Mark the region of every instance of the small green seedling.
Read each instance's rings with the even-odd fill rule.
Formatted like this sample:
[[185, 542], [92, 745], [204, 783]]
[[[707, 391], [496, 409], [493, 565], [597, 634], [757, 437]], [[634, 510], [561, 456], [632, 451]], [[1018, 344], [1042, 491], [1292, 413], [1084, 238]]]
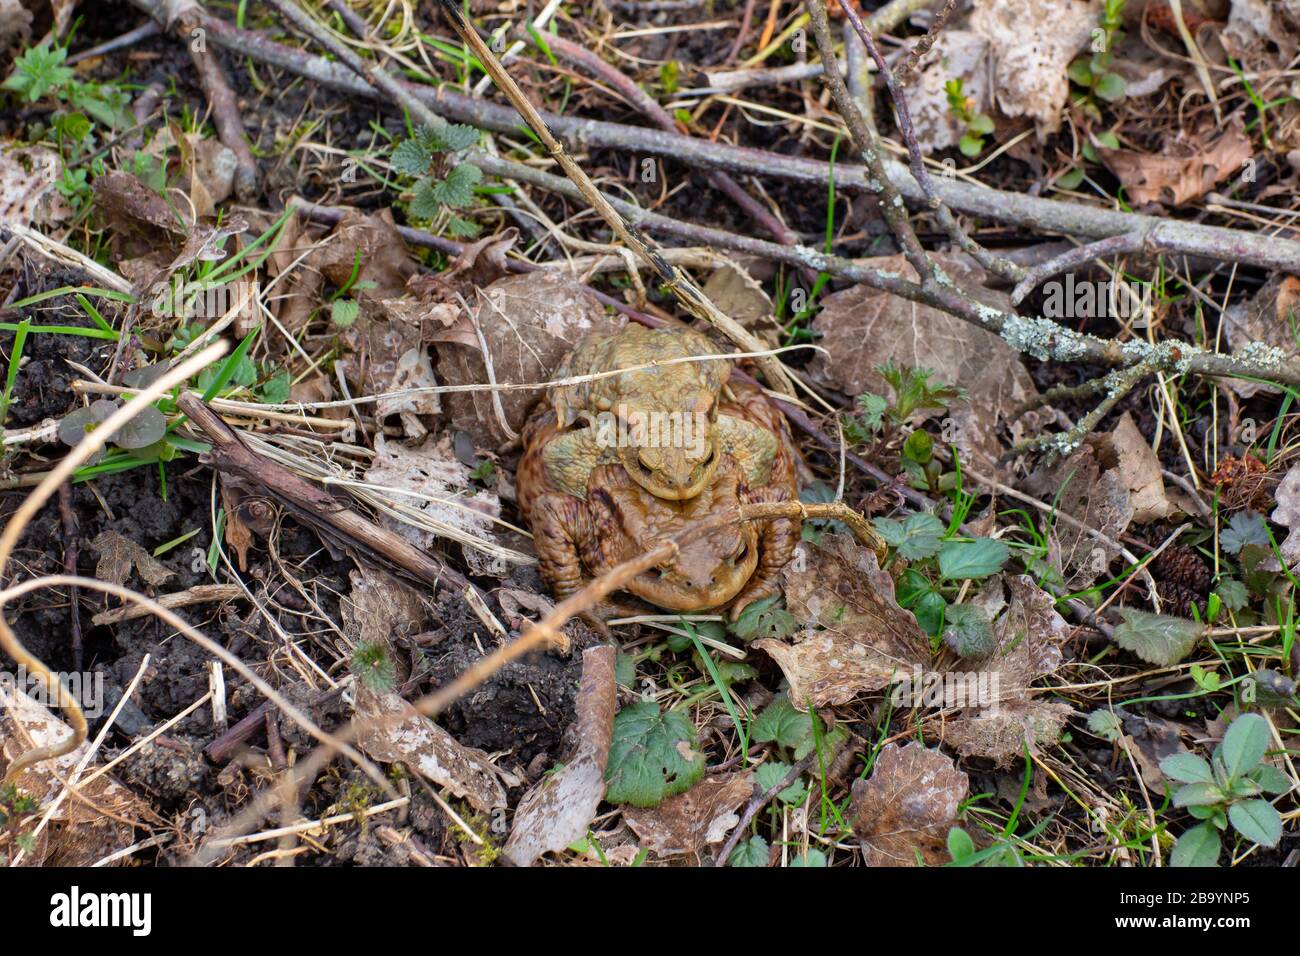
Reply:
[[994, 132], [994, 122], [988, 114], [976, 111], [973, 100], [965, 94], [963, 78], [956, 78], [945, 82], [945, 92], [950, 110], [963, 126], [964, 130], [958, 144], [959, 150], [968, 158], [977, 158], [985, 148], [985, 138]]
[[1098, 28], [1094, 30], [1090, 56], [1074, 59], [1067, 71], [1070, 80], [1084, 90], [1076, 100], [1093, 119], [1100, 120], [1100, 111], [1097, 105], [1098, 100], [1114, 104], [1126, 95], [1126, 84], [1123, 78], [1111, 70], [1114, 46], [1123, 40], [1122, 18], [1126, 0], [1105, 0]]
[[1172, 795], [1173, 805], [1185, 809], [1201, 823], [1183, 833], [1178, 839], [1171, 856], [1172, 866], [1217, 866], [1221, 848], [1220, 832], [1225, 831], [1230, 823], [1239, 835], [1250, 842], [1269, 847], [1277, 846], [1282, 834], [1282, 821], [1278, 812], [1262, 794], [1284, 794], [1293, 787], [1290, 778], [1263, 760], [1271, 739], [1268, 722], [1257, 714], [1246, 714], [1235, 718], [1209, 761], [1190, 753], [1173, 754], [1161, 761], [1160, 768], [1166, 776], [1183, 784]]

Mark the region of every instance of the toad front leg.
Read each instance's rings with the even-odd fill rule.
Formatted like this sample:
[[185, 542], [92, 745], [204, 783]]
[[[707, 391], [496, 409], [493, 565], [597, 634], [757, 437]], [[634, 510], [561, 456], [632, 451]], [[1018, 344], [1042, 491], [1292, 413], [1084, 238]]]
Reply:
[[583, 549], [592, 546], [593, 530], [590, 514], [585, 500], [566, 494], [550, 492], [540, 495], [533, 505], [532, 522], [534, 533], [534, 545], [538, 556], [540, 574], [557, 599], [562, 600], [580, 590], [584, 583], [581, 555]]
[[[787, 518], [773, 518], [762, 522], [759, 539], [759, 561], [751, 580], [732, 604], [729, 616], [733, 622], [752, 603], [779, 593], [779, 577], [782, 570], [792, 557], [801, 534], [801, 521]], [[750, 491], [744, 496], [747, 503], [777, 503], [791, 500], [791, 494], [784, 488], [768, 487]]]

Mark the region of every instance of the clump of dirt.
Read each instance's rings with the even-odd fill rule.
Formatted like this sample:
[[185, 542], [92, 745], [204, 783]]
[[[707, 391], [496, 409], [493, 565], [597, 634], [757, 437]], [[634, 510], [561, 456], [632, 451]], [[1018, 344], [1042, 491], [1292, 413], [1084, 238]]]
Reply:
[[[60, 418], [82, 402], [70, 387], [72, 380], [83, 377], [68, 364], [69, 360], [92, 367], [103, 365], [116, 346], [113, 342], [79, 335], [36, 332], [27, 334], [20, 360], [20, 372], [4, 424], [8, 428], [19, 428], [36, 424], [48, 418]], [[28, 261], [19, 272], [11, 294], [16, 301], [53, 289], [85, 285], [85, 274], [74, 270], [63, 269], [45, 270]], [[94, 328], [94, 323], [70, 296], [59, 296], [32, 306], [28, 311], [34, 325], [53, 325]], [[0, 332], [0, 351], [6, 356], [12, 355], [15, 332]]]
[[[563, 734], [573, 717], [582, 666], [581, 653], [600, 639], [585, 627], [568, 628], [574, 646], [568, 657], [538, 651], [508, 665], [470, 694], [451, 705], [441, 721], [462, 743], [491, 752], [512, 751], [524, 768], [542, 753], [552, 758], [559, 756]], [[458, 595], [442, 601], [437, 609], [447, 635], [425, 653], [433, 687], [448, 683], [496, 649], [496, 643]]]

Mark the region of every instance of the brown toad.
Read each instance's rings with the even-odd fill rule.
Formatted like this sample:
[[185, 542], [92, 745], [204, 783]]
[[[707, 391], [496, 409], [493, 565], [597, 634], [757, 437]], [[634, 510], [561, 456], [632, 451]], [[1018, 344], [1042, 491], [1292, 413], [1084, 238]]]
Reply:
[[[610, 336], [593, 336], [578, 346], [558, 373], [560, 377], [579, 376], [654, 362], [669, 363], [556, 389], [531, 417], [522, 435], [525, 451], [518, 470], [519, 503], [534, 532], [542, 576], [559, 598], [576, 592], [585, 582], [702, 520], [744, 503], [797, 500], [796, 452], [783, 419], [758, 387], [735, 379], [726, 385], [730, 361], [675, 362], [671, 360], [716, 353], [708, 339], [687, 330], [650, 330], [634, 326]], [[749, 603], [777, 592], [777, 577], [799, 539], [799, 521], [784, 518], [730, 524], [686, 545], [670, 564], [637, 577], [627, 589], [655, 606], [682, 612], [729, 607], [734, 618]]]

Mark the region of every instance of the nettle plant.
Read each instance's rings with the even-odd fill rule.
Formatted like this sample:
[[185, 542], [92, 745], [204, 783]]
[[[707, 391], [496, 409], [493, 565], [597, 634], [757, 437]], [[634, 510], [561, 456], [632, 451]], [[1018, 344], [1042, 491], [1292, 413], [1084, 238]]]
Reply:
[[944, 88], [949, 108], [952, 113], [963, 126], [963, 133], [958, 144], [959, 150], [966, 156], [973, 159], [979, 156], [985, 148], [985, 138], [994, 132], [994, 122], [988, 114], [976, 110], [973, 100], [965, 94], [963, 78], [955, 78], [947, 81]]
[[455, 211], [469, 207], [474, 200], [475, 188], [483, 178], [480, 168], [467, 163], [452, 164], [450, 156], [478, 144], [479, 131], [467, 125], [449, 124], [437, 130], [427, 126], [420, 127], [412, 137], [397, 144], [391, 153], [391, 165], [395, 172], [414, 181], [409, 211], [413, 218], [432, 221], [445, 219], [445, 228], [455, 236], [467, 238], [477, 235], [480, 228], [475, 223], [456, 215]]
[[905, 434], [907, 428], [917, 415], [947, 412], [951, 404], [964, 398], [964, 392], [958, 388], [930, 381], [934, 373], [927, 369], [900, 366], [891, 361], [875, 367], [877, 371], [894, 392], [892, 400], [874, 393], [864, 393], [857, 398], [857, 411], [843, 421], [845, 437], [852, 445], [866, 448], [873, 458], [895, 451], [913, 486], [933, 491], [940, 488], [941, 466], [933, 454], [934, 438], [920, 426]]
[[1242, 838], [1262, 846], [1276, 847], [1282, 835], [1282, 816], [1262, 794], [1282, 795], [1291, 789], [1291, 779], [1263, 760], [1271, 740], [1268, 722], [1258, 714], [1245, 714], [1234, 719], [1208, 761], [1191, 753], [1174, 754], [1161, 761], [1160, 768], [1166, 776], [1182, 784], [1172, 795], [1173, 805], [1185, 809], [1201, 823], [1184, 832], [1178, 839], [1171, 856], [1172, 866], [1216, 866], [1221, 850], [1220, 833], [1231, 825]]

